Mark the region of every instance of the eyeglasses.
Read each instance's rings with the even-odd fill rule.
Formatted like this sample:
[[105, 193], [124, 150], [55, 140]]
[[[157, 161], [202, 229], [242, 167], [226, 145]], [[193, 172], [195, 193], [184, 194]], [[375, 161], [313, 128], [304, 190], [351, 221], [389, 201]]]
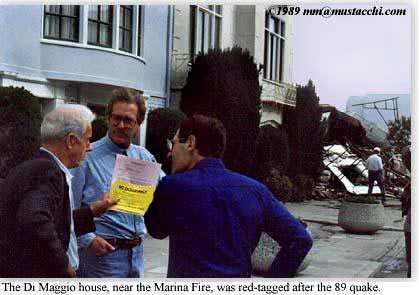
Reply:
[[167, 139], [167, 147], [169, 151], [172, 151], [174, 144], [175, 143], [173, 139]]
[[119, 125], [121, 121], [122, 121], [125, 126], [132, 127], [138, 122], [136, 121], [138, 120], [127, 117], [119, 115], [114, 114], [110, 114], [110, 119], [114, 125]]
[[[175, 144], [175, 140], [173, 139], [167, 139], [166, 141], [167, 147], [169, 151], [172, 151], [173, 147]], [[179, 141], [177, 142], [181, 143], [185, 143], [186, 141], [186, 139], [179, 139]]]

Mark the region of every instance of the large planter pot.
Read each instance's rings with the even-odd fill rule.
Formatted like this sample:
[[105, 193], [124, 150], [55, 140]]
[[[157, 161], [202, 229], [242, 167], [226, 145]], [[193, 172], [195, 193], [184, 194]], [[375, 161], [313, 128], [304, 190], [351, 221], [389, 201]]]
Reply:
[[381, 203], [373, 204], [350, 202], [343, 202], [341, 205], [339, 210], [338, 221], [339, 226], [343, 228], [346, 231], [351, 233], [372, 234], [379, 230], [383, 228], [385, 224], [385, 214], [384, 207]]
[[[252, 269], [254, 273], [262, 276], [267, 274], [272, 264], [278, 253], [281, 248], [276, 241], [271, 238], [268, 234], [262, 232], [259, 242], [252, 255], [251, 259], [252, 265]], [[301, 264], [297, 272], [297, 273], [302, 271], [307, 268], [311, 260], [310, 256], [306, 256], [306, 257]]]

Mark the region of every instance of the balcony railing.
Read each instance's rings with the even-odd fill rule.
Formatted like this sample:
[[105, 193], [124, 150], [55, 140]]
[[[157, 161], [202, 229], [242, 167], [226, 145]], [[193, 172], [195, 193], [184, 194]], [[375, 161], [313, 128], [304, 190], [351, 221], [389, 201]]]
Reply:
[[[263, 89], [262, 92], [261, 99], [267, 101], [273, 101], [280, 104], [284, 104], [289, 105], [295, 107], [296, 103], [296, 87], [291, 84], [287, 83], [270, 81], [271, 80], [262, 79], [261, 81]], [[171, 88], [181, 90], [186, 83], [187, 76], [190, 69], [191, 63], [194, 56], [190, 54], [172, 54], [171, 81]]]
[[283, 104], [295, 107], [296, 105], [296, 87], [293, 85], [288, 83], [271, 81], [270, 80], [262, 79], [262, 87], [261, 101], [272, 101], [281, 104]]

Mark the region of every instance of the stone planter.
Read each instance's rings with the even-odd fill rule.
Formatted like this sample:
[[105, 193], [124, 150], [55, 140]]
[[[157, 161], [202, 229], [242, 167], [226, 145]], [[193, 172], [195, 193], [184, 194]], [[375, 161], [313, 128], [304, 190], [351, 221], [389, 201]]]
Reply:
[[[259, 242], [252, 255], [251, 259], [252, 265], [252, 269], [255, 274], [262, 276], [268, 272], [271, 266], [281, 247], [280, 247], [276, 241], [271, 238], [268, 234], [262, 232]], [[308, 266], [311, 261], [310, 255], [307, 255], [298, 269], [297, 273], [303, 271]]]
[[351, 233], [372, 234], [379, 230], [383, 228], [385, 224], [385, 216], [384, 207], [381, 203], [373, 204], [364, 203], [348, 202], [343, 202], [341, 205], [339, 210], [338, 221], [339, 226], [343, 228], [346, 231]]

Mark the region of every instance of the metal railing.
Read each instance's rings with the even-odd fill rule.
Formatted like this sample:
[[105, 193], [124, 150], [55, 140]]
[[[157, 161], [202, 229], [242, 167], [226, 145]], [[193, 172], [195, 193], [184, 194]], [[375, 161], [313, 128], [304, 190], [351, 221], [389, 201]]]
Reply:
[[[261, 83], [262, 85], [262, 91], [261, 100], [267, 100], [274, 101], [279, 103], [289, 105], [295, 107], [296, 105], [296, 87], [293, 85], [288, 83], [271, 81], [270, 80], [262, 79]], [[172, 55], [171, 80], [171, 89], [182, 89], [186, 82], [187, 76], [190, 69], [191, 63], [195, 56], [187, 53], [178, 54], [176, 53]]]
[[289, 105], [295, 107], [296, 105], [296, 87], [292, 84], [281, 82], [276, 82], [264, 79], [262, 79], [262, 91], [261, 100], [267, 100], [274, 101], [279, 103]]

